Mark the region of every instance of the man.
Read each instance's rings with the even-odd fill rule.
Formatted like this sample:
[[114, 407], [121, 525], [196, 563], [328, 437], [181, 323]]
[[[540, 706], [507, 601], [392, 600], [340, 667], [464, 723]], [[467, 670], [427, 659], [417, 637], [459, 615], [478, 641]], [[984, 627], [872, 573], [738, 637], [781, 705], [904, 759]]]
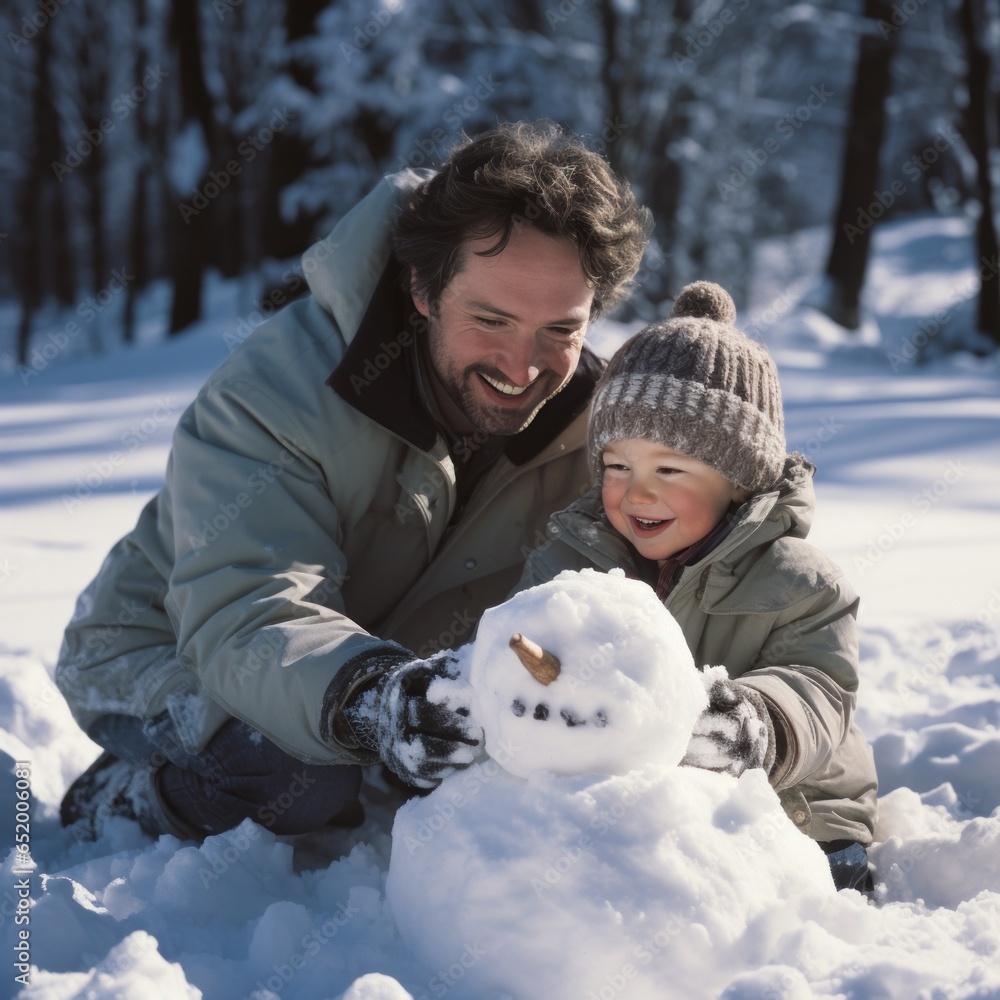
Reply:
[[442, 697], [455, 674], [448, 648], [469, 640], [482, 610], [505, 599], [550, 513], [575, 499], [588, 483], [585, 437], [586, 409], [601, 364], [582, 346], [588, 322], [620, 298], [638, 266], [649, 231], [648, 215], [603, 160], [548, 123], [502, 126], [456, 150], [439, 173], [389, 176], [302, 260], [311, 293], [260, 327], [212, 376], [177, 425], [163, 490], [145, 507], [134, 530], [116, 545], [80, 599], [65, 638], [55, 676], [79, 723], [106, 752], [69, 788], [61, 817], [82, 836], [97, 837], [108, 815], [132, 816], [148, 831], [201, 839], [250, 817], [281, 834], [359, 822], [360, 765], [382, 761], [407, 784], [429, 787], [474, 759], [482, 734], [459, 699]]

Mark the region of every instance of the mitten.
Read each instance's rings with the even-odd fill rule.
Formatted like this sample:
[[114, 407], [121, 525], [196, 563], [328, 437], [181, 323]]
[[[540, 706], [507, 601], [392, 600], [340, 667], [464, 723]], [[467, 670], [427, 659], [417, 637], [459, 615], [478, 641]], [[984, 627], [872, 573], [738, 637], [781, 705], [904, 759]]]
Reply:
[[704, 670], [704, 678], [710, 703], [697, 720], [682, 764], [728, 774], [737, 777], [749, 768], [763, 767], [769, 773], [775, 761], [775, 740], [773, 724], [763, 699], [759, 693], [749, 686], [729, 679], [723, 667], [715, 667]]
[[448, 650], [426, 659], [418, 659], [411, 653], [389, 651], [367, 655], [360, 664], [358, 658], [345, 668], [363, 673], [366, 682], [361, 686], [355, 686], [341, 708], [333, 729], [341, 733], [346, 726], [358, 746], [376, 753], [383, 763], [407, 784], [431, 789], [449, 774], [472, 763], [484, 738], [482, 730], [470, 716], [471, 688], [461, 670], [458, 659]]

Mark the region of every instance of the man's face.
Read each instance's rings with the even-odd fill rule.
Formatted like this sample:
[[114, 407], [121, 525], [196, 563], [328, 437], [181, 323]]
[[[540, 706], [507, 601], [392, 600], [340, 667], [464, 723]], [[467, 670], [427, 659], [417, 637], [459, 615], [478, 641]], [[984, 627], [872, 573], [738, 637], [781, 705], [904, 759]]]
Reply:
[[497, 237], [467, 239], [463, 261], [434, 307], [414, 293], [414, 305], [428, 320], [430, 358], [440, 381], [476, 428], [497, 435], [511, 435], [526, 427], [541, 406], [569, 381], [578, 364], [594, 296], [584, 277], [576, 247], [567, 239], [549, 237], [531, 226], [515, 225], [504, 251], [492, 257], [476, 256], [476, 251], [491, 248]]

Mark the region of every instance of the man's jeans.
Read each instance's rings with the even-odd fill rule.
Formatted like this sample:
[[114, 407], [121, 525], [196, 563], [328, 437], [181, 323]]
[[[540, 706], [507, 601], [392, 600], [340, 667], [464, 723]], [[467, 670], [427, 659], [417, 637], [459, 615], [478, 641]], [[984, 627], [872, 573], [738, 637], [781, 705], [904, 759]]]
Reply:
[[167, 713], [147, 722], [126, 715], [104, 715], [93, 724], [89, 735], [114, 755], [139, 766], [151, 766], [165, 832], [196, 839], [226, 831], [248, 817], [276, 834], [294, 834], [312, 831], [329, 824], [351, 826], [358, 825], [363, 815], [359, 797], [362, 775], [360, 766], [307, 764], [287, 754], [246, 723], [233, 718], [220, 729], [201, 753], [191, 754], [182, 747]]
[[860, 843], [842, 840], [823, 843], [819, 844], [826, 854], [835, 885], [838, 890], [848, 888], [857, 890], [863, 893], [873, 891], [874, 887], [873, 880], [866, 850]]

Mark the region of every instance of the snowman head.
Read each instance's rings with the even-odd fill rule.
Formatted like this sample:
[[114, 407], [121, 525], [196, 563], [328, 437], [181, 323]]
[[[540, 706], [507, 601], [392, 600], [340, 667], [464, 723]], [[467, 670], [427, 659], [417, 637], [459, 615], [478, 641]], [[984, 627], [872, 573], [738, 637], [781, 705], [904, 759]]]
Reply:
[[627, 579], [621, 569], [605, 573], [589, 570], [562, 572], [551, 581], [520, 593], [482, 616], [471, 652], [470, 679], [473, 689], [472, 713], [485, 731], [487, 752], [511, 773], [524, 777], [541, 770], [559, 774], [623, 774], [649, 763], [677, 764], [685, 752], [695, 721], [708, 702], [704, 686], [678, 624], [645, 583]]

